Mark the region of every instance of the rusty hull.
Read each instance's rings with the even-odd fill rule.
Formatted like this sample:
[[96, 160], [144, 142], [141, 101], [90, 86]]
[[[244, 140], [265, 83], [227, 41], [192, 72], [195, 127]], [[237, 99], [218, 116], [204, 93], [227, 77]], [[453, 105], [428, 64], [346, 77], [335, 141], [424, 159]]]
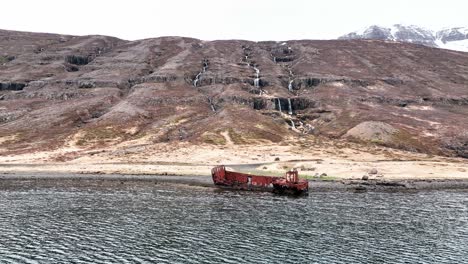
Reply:
[[213, 168], [212, 171], [212, 177], [215, 185], [223, 188], [241, 190], [264, 191], [271, 191], [280, 194], [290, 194], [297, 195], [308, 194], [308, 181], [304, 179], [299, 179], [297, 170], [287, 171], [285, 177], [263, 176], [234, 172], [226, 170], [225, 166], [221, 165]]

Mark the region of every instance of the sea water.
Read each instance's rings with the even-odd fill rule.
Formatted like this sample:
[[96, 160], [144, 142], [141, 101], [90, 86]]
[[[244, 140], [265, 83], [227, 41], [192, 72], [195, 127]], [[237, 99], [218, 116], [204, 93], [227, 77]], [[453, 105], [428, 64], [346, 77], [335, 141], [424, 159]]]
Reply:
[[468, 192], [436, 191], [382, 193], [324, 192], [312, 193], [307, 197], [294, 198], [264, 193], [233, 191], [223, 191], [213, 188], [163, 184], [151, 182], [87, 181], [11, 181], [0, 184], [0, 263], [468, 263]]

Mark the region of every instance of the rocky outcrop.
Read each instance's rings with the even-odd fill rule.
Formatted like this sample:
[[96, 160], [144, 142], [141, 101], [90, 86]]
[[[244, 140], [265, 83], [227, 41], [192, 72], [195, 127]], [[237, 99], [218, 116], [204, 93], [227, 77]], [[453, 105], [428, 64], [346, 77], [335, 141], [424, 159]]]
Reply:
[[349, 138], [349, 137], [365, 141], [374, 142], [378, 142], [387, 143], [391, 142], [394, 135], [398, 133], [398, 129], [397, 129], [390, 125], [383, 122], [367, 121], [363, 122], [349, 130], [347, 132], [344, 136]]
[[444, 147], [448, 149], [452, 150], [459, 156], [464, 158], [468, 158], [468, 131], [465, 130], [465, 131], [451, 138], [446, 138], [443, 143]]
[[335, 83], [352, 86], [360, 86], [364, 87], [368, 86], [372, 84], [372, 81], [366, 80], [354, 79], [342, 78], [338, 78], [316, 77], [303, 77], [301, 78], [296, 78], [294, 81], [294, 86], [296, 89], [305, 88], [311, 88], [316, 87], [322, 84]]
[[76, 65], [85, 65], [89, 63], [92, 59], [92, 58], [88, 56], [74, 55], [69, 55], [65, 57], [65, 61], [68, 63]]
[[12, 82], [0, 82], [0, 91], [4, 91], [8, 90], [13, 91], [18, 91], [23, 90], [26, 85], [27, 84], [22, 83]]
[[0, 65], [2, 65], [12, 61], [15, 59], [15, 56], [3, 55], [2, 57], [0, 54]]

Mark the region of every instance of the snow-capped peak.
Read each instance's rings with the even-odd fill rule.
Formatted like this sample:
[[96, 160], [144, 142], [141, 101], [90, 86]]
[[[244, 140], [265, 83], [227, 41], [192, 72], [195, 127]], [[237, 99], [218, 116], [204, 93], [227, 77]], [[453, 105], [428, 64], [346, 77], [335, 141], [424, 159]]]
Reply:
[[464, 40], [468, 38], [468, 28], [459, 27], [457, 28], [448, 28], [438, 31], [436, 35], [437, 39], [439, 39], [444, 43], [448, 42], [449, 41], [457, 41]]
[[397, 24], [387, 27], [373, 25], [365, 28], [345, 35], [338, 39], [375, 39], [393, 41], [406, 42], [428, 46], [455, 50], [468, 52], [468, 28], [466, 27], [447, 28], [436, 32], [419, 26]]

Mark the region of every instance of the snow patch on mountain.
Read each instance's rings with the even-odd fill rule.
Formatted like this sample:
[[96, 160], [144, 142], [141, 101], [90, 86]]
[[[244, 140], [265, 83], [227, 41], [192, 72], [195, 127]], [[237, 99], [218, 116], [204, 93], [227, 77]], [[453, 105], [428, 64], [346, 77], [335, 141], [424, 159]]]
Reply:
[[442, 41], [438, 40], [437, 43], [439, 48], [447, 49], [452, 50], [459, 51], [468, 52], [468, 39], [464, 39], [466, 40], [452, 41], [444, 43]]
[[387, 27], [373, 25], [345, 35], [338, 39], [374, 39], [391, 41], [406, 42], [424, 45], [426, 46], [468, 52], [468, 27], [462, 27], [446, 28], [439, 31], [434, 31], [418, 26], [397, 24]]

